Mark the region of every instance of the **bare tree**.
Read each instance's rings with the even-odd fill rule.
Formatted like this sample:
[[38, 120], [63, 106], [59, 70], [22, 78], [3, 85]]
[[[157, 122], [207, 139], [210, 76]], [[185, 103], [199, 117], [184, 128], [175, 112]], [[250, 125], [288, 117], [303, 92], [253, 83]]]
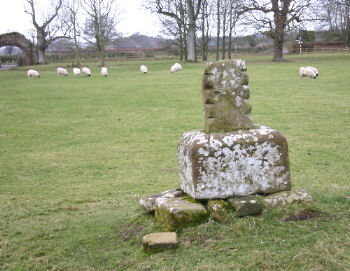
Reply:
[[188, 23], [187, 45], [188, 49], [187, 50], [187, 61], [193, 62], [197, 62], [196, 38], [197, 24], [197, 20], [200, 13], [202, 2], [202, 0], [186, 0], [187, 5]]
[[62, 30], [68, 30], [64, 26], [63, 28], [58, 19], [59, 13], [63, 3], [63, 0], [51, 1], [51, 6], [53, 9], [48, 8], [49, 12], [43, 15], [43, 24], [39, 25], [36, 7], [36, 2], [33, 0], [25, 0], [25, 12], [29, 14], [32, 18], [32, 22], [35, 28], [36, 34], [36, 44], [38, 59], [38, 63], [42, 64], [46, 63], [45, 55], [45, 51], [52, 42], [58, 39], [63, 38], [68, 38], [65, 32], [62, 33]]
[[187, 59], [187, 22], [186, 5], [185, 0], [147, 0], [147, 8], [154, 12], [158, 13], [164, 27], [168, 33], [175, 38], [178, 42], [180, 53], [180, 60]]
[[79, 21], [79, 11], [81, 3], [80, 0], [71, 0], [71, 1], [67, 3], [64, 7], [64, 16], [63, 20], [66, 24], [70, 26], [69, 36], [73, 39], [74, 43], [74, 52], [75, 58], [73, 64], [75, 66], [80, 66], [80, 58], [79, 54], [80, 48], [80, 43], [79, 38], [81, 34], [81, 27]]
[[322, 19], [327, 22], [327, 26], [329, 30], [341, 38], [348, 47], [350, 46], [350, 0], [322, 0], [322, 10], [324, 11], [322, 15]]
[[178, 25], [179, 33], [181, 36], [180, 30], [184, 35], [179, 37], [186, 39], [186, 43], [187, 61], [197, 61], [196, 39], [197, 23], [198, 16], [199, 16], [202, 4], [202, 0], [146, 0], [146, 7], [152, 11], [164, 16], [166, 16], [170, 18]]
[[236, 35], [236, 27], [241, 17], [241, 16], [244, 12], [242, 8], [243, 1], [241, 0], [229, 0], [229, 7], [228, 11], [229, 15], [228, 30], [229, 31], [228, 36], [228, 58], [231, 59], [232, 57], [232, 51], [233, 35]]
[[285, 32], [292, 27], [294, 23], [300, 23], [304, 20], [308, 20], [304, 16], [310, 9], [314, 1], [312, 0], [247, 0], [245, 11], [250, 13], [247, 17], [251, 18], [249, 23], [254, 25], [256, 29], [258, 29], [273, 39], [273, 48], [274, 46], [273, 61], [278, 62], [283, 61], [283, 48]]
[[113, 38], [118, 36], [116, 29], [118, 22], [117, 18], [118, 12], [117, 14], [118, 9], [115, 0], [83, 0], [83, 8], [87, 14], [87, 18], [85, 24], [84, 34], [88, 42], [94, 44], [100, 55], [99, 57], [100, 65], [103, 66], [105, 65], [105, 48], [109, 41]]
[[199, 17], [200, 23], [200, 28], [202, 37], [201, 38], [202, 58], [203, 61], [206, 61], [208, 58], [208, 45], [211, 38], [210, 35], [212, 18], [210, 10], [212, 10], [213, 6], [213, 2], [209, 0], [203, 0], [203, 4], [202, 5], [200, 19]]
[[173, 37], [177, 42], [179, 49], [180, 60], [187, 59], [187, 40], [186, 42], [187, 34], [187, 26], [186, 5], [185, 0], [146, 0], [146, 8], [153, 12], [158, 14], [161, 22], [164, 28], [166, 33]]
[[226, 54], [226, 39], [227, 21], [227, 15], [229, 7], [228, 8], [229, 0], [222, 0], [222, 59], [225, 59]]

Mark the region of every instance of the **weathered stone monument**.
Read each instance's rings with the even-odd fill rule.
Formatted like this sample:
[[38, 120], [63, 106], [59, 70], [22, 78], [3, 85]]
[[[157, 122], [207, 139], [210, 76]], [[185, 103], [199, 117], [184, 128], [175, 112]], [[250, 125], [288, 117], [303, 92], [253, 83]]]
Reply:
[[248, 85], [249, 79], [245, 62], [240, 60], [207, 63], [203, 78], [203, 98], [205, 117], [204, 130], [185, 132], [178, 141], [178, 160], [181, 189], [172, 190], [152, 196], [142, 198], [140, 202], [146, 212], [155, 212], [156, 221], [166, 230], [175, 231], [187, 225], [194, 225], [203, 221], [210, 215], [219, 222], [228, 222], [231, 213], [236, 217], [260, 214], [264, 207], [268, 209], [296, 202], [313, 200], [308, 192], [299, 190], [291, 191], [291, 182], [288, 153], [288, 146], [286, 138], [279, 132], [266, 126], [254, 124], [251, 114], [252, 108], [249, 102], [250, 92]]
[[193, 131], [185, 133], [178, 142], [178, 153], [181, 187], [184, 192], [196, 199], [203, 199], [226, 198], [234, 196], [245, 196], [258, 193], [263, 194], [268, 194], [291, 189], [287, 141], [280, 133], [270, 128], [259, 125], [254, 125], [251, 115], [252, 108], [249, 102], [250, 92], [248, 86], [248, 75], [246, 71], [245, 61], [233, 61], [210, 63], [206, 67], [203, 79], [203, 96], [205, 116], [205, 131]]

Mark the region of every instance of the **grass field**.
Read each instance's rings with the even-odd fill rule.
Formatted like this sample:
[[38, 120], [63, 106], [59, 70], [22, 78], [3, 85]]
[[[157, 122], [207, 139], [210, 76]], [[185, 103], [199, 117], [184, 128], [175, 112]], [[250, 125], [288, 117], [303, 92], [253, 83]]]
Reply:
[[[139, 206], [139, 197], [179, 187], [179, 178], [177, 168], [177, 140], [186, 131], [203, 128], [204, 120], [201, 93], [201, 80], [205, 63], [183, 64], [183, 71], [171, 75], [169, 61], [146, 61], [150, 73], [145, 76], [139, 71], [140, 62], [108, 63], [109, 78], [100, 77], [98, 65], [92, 64], [92, 78], [73, 78], [71, 70], [68, 78], [57, 77], [55, 70], [57, 66], [36, 66], [42, 78], [29, 80], [24, 69], [0, 71], [0, 269], [7, 270], [348, 270], [350, 265], [350, 198], [350, 153], [350, 55], [310, 55], [288, 57], [285, 63], [270, 63], [270, 57], [246, 57], [250, 83], [252, 111], [254, 122], [278, 129], [288, 139], [292, 181], [293, 187], [310, 190], [315, 202], [310, 206], [293, 206], [258, 217], [246, 217], [222, 226], [211, 220], [197, 227], [184, 229], [179, 234], [180, 246], [178, 250], [149, 255], [142, 251], [142, 235], [160, 231], [152, 216], [144, 214]], [[307, 207], [318, 213], [319, 217], [297, 222], [284, 222], [285, 217], [303, 210]], [[320, 76], [317, 80], [299, 79], [299, 66], [313, 65], [319, 68]]]

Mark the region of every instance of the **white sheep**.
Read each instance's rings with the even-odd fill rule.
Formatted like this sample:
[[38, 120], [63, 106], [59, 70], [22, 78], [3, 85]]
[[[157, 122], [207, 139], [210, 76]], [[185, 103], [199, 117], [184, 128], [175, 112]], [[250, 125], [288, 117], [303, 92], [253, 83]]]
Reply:
[[108, 71], [107, 67], [102, 67], [101, 71], [101, 75], [105, 77], [107, 77], [108, 73]]
[[34, 78], [40, 78], [40, 76], [38, 72], [39, 71], [33, 70], [28, 70], [27, 72], [28, 78], [31, 78], [29, 79]]
[[81, 71], [79, 68], [73, 68], [73, 73], [75, 77], [78, 77], [80, 75]]
[[312, 69], [316, 75], [317, 78], [319, 75], [318, 69], [314, 67], [308, 66], [306, 68]]
[[89, 68], [85, 67], [83, 67], [82, 70], [82, 74], [85, 76], [90, 77], [91, 76], [91, 72]]
[[140, 71], [144, 73], [146, 75], [148, 71], [147, 67], [145, 65], [141, 65], [140, 67]]
[[300, 67], [299, 71], [300, 73], [301, 78], [303, 79], [305, 77], [313, 78], [316, 79], [316, 75], [314, 71], [312, 69], [304, 67]]
[[183, 69], [182, 68], [181, 64], [177, 63], [176, 63], [172, 66], [171, 67], [171, 73], [174, 73], [179, 71]]
[[57, 74], [60, 76], [68, 76], [68, 73], [66, 69], [60, 67], [58, 68], [57, 69]]

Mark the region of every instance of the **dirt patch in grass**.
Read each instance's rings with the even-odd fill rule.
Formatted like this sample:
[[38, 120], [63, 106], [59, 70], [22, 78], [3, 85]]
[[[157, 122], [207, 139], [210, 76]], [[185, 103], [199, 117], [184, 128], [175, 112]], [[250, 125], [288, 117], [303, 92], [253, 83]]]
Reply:
[[292, 221], [296, 222], [313, 218], [319, 218], [322, 214], [320, 211], [316, 210], [304, 210], [296, 214], [291, 215], [283, 219], [284, 222], [288, 222]]

